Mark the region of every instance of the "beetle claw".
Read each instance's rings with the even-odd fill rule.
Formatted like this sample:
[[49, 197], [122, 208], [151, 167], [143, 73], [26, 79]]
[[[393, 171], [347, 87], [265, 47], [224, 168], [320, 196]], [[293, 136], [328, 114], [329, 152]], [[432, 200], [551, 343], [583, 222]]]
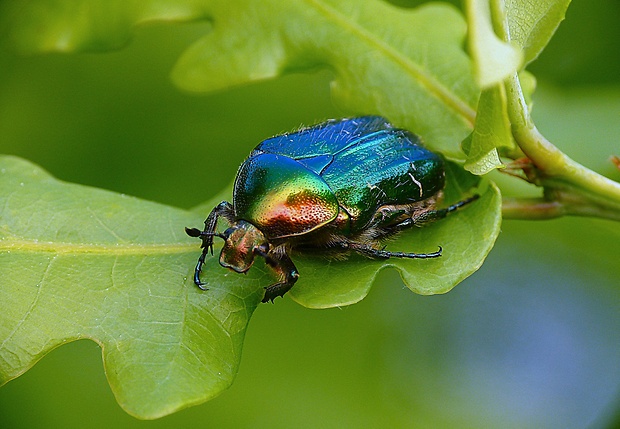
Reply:
[[185, 231], [188, 236], [193, 237], [201, 237], [199, 236], [203, 233], [197, 228], [193, 228], [185, 227]]
[[290, 289], [290, 286], [284, 283], [278, 283], [264, 288], [265, 292], [264, 296], [261, 302], [264, 303], [271, 302], [272, 304], [277, 297], [283, 297], [286, 292]]
[[200, 283], [195, 283], [198, 288], [204, 291], [210, 290], [206, 287], [203, 287], [207, 285], [206, 284], [202, 282], [198, 282]]
[[273, 285], [268, 287], [264, 287], [265, 291], [264, 297], [260, 302], [265, 303], [269, 302], [273, 303], [275, 298], [279, 296], [283, 296], [283, 294], [279, 295], [275, 289], [274, 291], [274, 286], [279, 286], [277, 285]]

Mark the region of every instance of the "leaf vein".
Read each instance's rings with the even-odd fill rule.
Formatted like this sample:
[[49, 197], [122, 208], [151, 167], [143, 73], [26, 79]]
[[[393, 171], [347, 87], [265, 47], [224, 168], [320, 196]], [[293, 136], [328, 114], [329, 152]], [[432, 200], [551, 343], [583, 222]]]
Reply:
[[337, 25], [353, 34], [361, 40], [372, 46], [406, 71], [424, 87], [430, 94], [444, 103], [450, 108], [468, 121], [472, 127], [475, 121], [476, 112], [464, 101], [455, 95], [453, 91], [446, 87], [433, 76], [424, 70], [424, 68], [391, 46], [376, 35], [360, 25], [353, 22], [334, 8], [330, 7], [320, 0], [305, 0], [317, 10]]
[[0, 345], [0, 350], [4, 349], [5, 344], [10, 341], [19, 329], [23, 326], [26, 321], [32, 314], [35, 308], [38, 303], [41, 293], [42, 287], [44, 282], [48, 276], [52, 266], [57, 257], [56, 255], [50, 259], [44, 272], [40, 280], [37, 285], [37, 290], [35, 296], [27, 310], [25, 311], [23, 316], [17, 323], [14, 328], [9, 334], [2, 342]]

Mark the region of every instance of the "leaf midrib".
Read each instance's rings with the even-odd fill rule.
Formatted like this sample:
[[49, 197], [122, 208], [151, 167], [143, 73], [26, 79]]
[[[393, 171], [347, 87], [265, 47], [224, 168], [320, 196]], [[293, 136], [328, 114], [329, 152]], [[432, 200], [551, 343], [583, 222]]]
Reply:
[[363, 27], [349, 20], [338, 11], [319, 0], [306, 0], [306, 2], [337, 25], [355, 35], [361, 40], [374, 47], [405, 70], [426, 88], [430, 94], [440, 100], [447, 106], [454, 111], [468, 122], [472, 128], [475, 122], [476, 112], [464, 101], [443, 85], [431, 75], [425, 72], [423, 68], [385, 42], [374, 34]]
[[152, 243], [143, 243], [121, 244], [54, 242], [36, 240], [20, 239], [5, 239], [0, 241], [0, 252], [46, 253], [63, 254], [99, 254], [122, 255], [157, 255], [196, 252], [197, 248], [196, 243], [168, 243], [164, 244]]

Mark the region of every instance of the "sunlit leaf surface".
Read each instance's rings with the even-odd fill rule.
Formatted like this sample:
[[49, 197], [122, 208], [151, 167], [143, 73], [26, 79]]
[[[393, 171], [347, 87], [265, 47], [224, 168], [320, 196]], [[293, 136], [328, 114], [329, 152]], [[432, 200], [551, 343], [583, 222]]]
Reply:
[[[20, 375], [51, 349], [67, 341], [88, 337], [102, 346], [107, 377], [119, 402], [129, 413], [144, 418], [154, 418], [211, 398], [230, 385], [236, 372], [246, 326], [262, 295], [263, 288], [276, 280], [261, 260], [244, 276], [220, 268], [216, 257], [208, 258], [202, 277], [210, 289], [204, 293], [194, 286], [191, 279], [200, 243], [184, 235], [184, 226], [198, 226], [220, 198], [201, 205], [202, 209], [188, 212], [92, 188], [60, 182], [30, 163], [11, 157], [2, 159], [0, 186], [1, 275], [5, 278], [0, 295], [8, 310], [0, 315], [0, 370], [3, 382]], [[134, 26], [159, 21], [212, 22], [211, 31], [184, 51], [172, 72], [177, 86], [190, 91], [215, 91], [297, 70], [327, 67], [335, 73], [332, 87], [335, 100], [350, 112], [385, 115], [396, 125], [418, 132], [429, 146], [451, 159], [464, 159], [459, 143], [472, 131], [479, 94], [469, 59], [462, 48], [467, 26], [456, 8], [435, 3], [408, 11], [380, 1], [266, 1], [259, 4], [251, 1], [169, 1], [125, 2], [35, 0], [27, 3], [8, 1], [0, 4], [1, 37], [22, 52], [92, 52], [118, 48], [129, 42]], [[445, 205], [478, 191], [482, 199], [432, 227], [409, 231], [388, 245], [393, 250], [431, 252], [442, 246], [445, 254], [437, 260], [411, 260], [372, 261], [354, 256], [347, 261], [328, 261], [320, 255], [294, 257], [302, 275], [290, 296], [308, 307], [333, 307], [357, 302], [366, 295], [378, 271], [387, 266], [396, 267], [410, 289], [423, 294], [445, 293], [480, 266], [499, 232], [499, 190], [450, 165]]]

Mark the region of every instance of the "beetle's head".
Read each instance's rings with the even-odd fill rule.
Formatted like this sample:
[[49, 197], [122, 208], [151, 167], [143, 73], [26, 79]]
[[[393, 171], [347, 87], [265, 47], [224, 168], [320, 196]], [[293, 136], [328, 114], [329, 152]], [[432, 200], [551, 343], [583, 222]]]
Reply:
[[250, 223], [242, 220], [240, 220], [225, 231], [222, 235], [225, 242], [220, 254], [220, 265], [224, 267], [229, 268], [239, 273], [243, 273], [249, 270], [253, 263], [256, 249], [265, 253], [268, 251], [268, 242], [264, 235], [260, 230]]

